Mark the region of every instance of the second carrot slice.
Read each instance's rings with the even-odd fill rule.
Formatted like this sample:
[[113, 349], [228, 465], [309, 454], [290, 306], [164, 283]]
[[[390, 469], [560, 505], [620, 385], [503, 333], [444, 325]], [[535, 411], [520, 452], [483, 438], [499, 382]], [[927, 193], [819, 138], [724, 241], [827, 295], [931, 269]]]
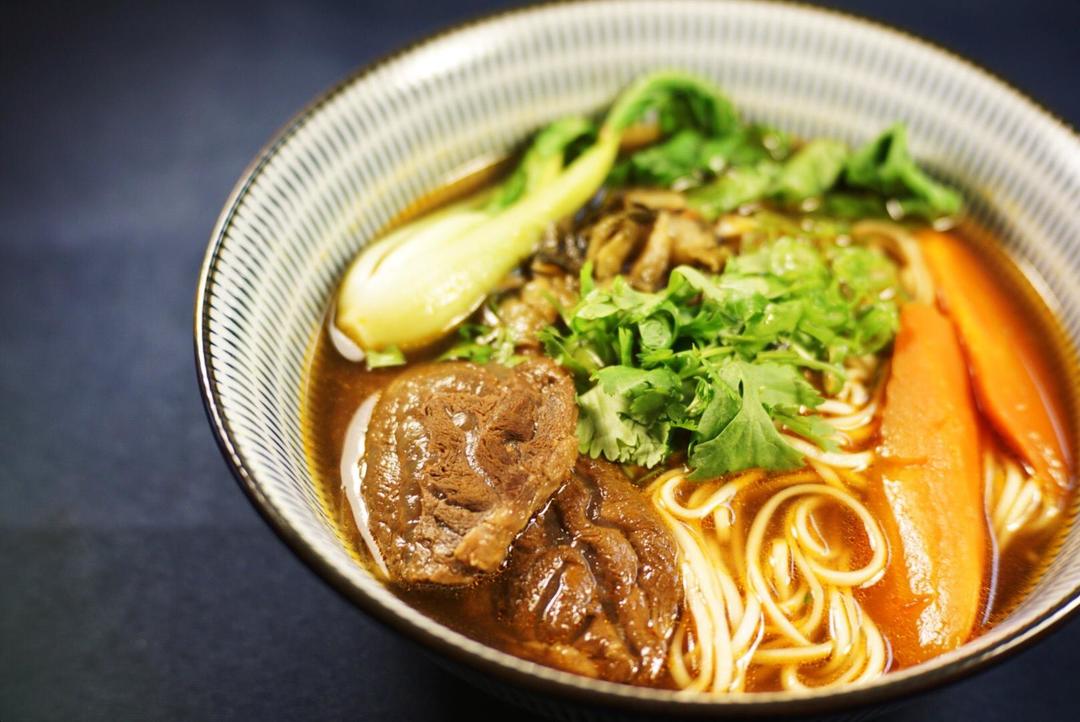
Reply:
[[964, 643], [975, 626], [984, 583], [988, 545], [979, 468], [978, 428], [965, 362], [952, 324], [935, 307], [910, 303], [902, 309], [881, 427], [882, 444], [877, 476], [868, 498], [883, 526], [890, 546], [890, 561], [884, 578], [865, 593], [873, 618], [882, 620], [896, 660], [904, 665], [915, 664]]
[[942, 300], [958, 328], [972, 368], [975, 391], [983, 410], [1001, 434], [1039, 476], [1051, 484], [1046, 488], [1061, 497], [1067, 488], [1070, 464], [1060, 412], [1055, 407], [1057, 395], [1051, 385], [1052, 378], [1037, 347], [1037, 340], [1029, 322], [1016, 312], [1002, 287], [987, 271], [960, 238], [946, 233], [926, 231], [918, 235], [924, 255], [936, 282]]

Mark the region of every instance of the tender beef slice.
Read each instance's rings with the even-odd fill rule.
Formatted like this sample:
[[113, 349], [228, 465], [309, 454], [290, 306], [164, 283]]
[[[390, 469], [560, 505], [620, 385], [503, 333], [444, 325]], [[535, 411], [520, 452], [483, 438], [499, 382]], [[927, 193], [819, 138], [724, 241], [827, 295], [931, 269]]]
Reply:
[[494, 364], [482, 366], [464, 362], [422, 364], [405, 372], [385, 389], [374, 410], [367, 434], [361, 491], [368, 511], [370, 530], [393, 580], [405, 583], [467, 584], [500, 568], [516, 536], [570, 473], [577, 453], [575, 432], [577, 413], [572, 383], [564, 372], [550, 360], [536, 358], [510, 369]]
[[498, 614], [507, 621], [512, 650], [524, 657], [574, 672], [613, 681], [652, 684], [661, 682], [670, 639], [683, 603], [675, 540], [643, 496], [612, 463], [580, 458], [570, 479], [562, 486], [543, 513], [536, 517], [518, 539], [502, 582], [492, 587]]

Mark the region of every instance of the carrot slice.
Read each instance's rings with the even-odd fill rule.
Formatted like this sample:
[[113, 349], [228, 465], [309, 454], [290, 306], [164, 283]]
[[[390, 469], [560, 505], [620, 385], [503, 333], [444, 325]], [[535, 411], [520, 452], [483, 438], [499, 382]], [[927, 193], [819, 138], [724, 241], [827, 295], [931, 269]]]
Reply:
[[902, 308], [882, 417], [880, 457], [867, 499], [882, 523], [890, 548], [890, 560], [883, 579], [863, 593], [871, 614], [881, 624], [892, 645], [894, 657], [903, 665], [915, 664], [958, 646], [969, 638], [976, 622], [984, 584], [988, 543], [980, 477], [979, 432], [965, 361], [951, 322], [932, 306], [912, 303]]
[[1010, 302], [1005, 289], [994, 278], [962, 239], [946, 233], [924, 231], [918, 235], [925, 259], [938, 288], [940, 301], [957, 326], [971, 368], [976, 397], [980, 407], [1008, 445], [1025, 460], [1039, 477], [1052, 483], [1046, 486], [1060, 498], [1068, 488], [1071, 461], [1067, 454], [1066, 433], [1051, 385], [1051, 375], [1040, 353], [1039, 338]]

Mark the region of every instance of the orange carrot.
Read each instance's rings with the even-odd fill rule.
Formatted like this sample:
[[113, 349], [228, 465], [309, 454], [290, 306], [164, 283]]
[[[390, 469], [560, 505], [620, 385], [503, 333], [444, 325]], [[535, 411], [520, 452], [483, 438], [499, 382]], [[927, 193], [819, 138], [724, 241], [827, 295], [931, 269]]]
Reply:
[[1003, 438], [1041, 478], [1051, 483], [1046, 486], [1060, 496], [1067, 489], [1071, 463], [1067, 453], [1066, 435], [1051, 384], [1051, 375], [1042, 359], [1038, 337], [1007, 297], [1006, 292], [959, 237], [926, 230], [919, 235], [924, 256], [938, 288], [940, 301], [957, 326], [971, 369], [976, 396], [980, 407]]
[[988, 535], [983, 509], [977, 420], [965, 362], [952, 323], [932, 306], [912, 303], [902, 308], [882, 418], [880, 460], [867, 498], [885, 530], [891, 555], [885, 577], [863, 593], [870, 612], [881, 624], [892, 645], [894, 657], [905, 667], [954, 648], [968, 639], [976, 622], [985, 578]]

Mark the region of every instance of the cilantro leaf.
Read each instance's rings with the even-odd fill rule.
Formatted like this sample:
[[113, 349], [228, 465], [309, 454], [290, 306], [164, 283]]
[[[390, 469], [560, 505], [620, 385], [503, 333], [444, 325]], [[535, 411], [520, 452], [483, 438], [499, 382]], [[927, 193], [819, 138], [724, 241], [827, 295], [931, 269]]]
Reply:
[[380, 351], [368, 350], [365, 355], [366, 366], [369, 370], [402, 365], [406, 363], [406, 359], [403, 353], [395, 346], [392, 345]]
[[694, 469], [690, 479], [701, 480], [715, 478], [731, 472], [754, 467], [772, 470], [798, 468], [802, 463], [802, 455], [785, 442], [777, 430], [762, 400], [766, 393], [785, 398], [798, 393], [786, 387], [774, 370], [764, 375], [751, 364], [736, 361], [725, 365], [719, 372], [719, 382], [728, 387], [716, 395], [705, 415], [711, 418], [707, 433], [716, 430], [715, 435], [707, 436], [700, 430], [691, 443], [688, 460]]
[[669, 426], [662, 422], [647, 425], [631, 418], [629, 398], [620, 384], [598, 383], [578, 398], [579, 412], [577, 431], [580, 453], [596, 458], [602, 455], [612, 461], [652, 467], [664, 460], [670, 452], [668, 442]]
[[439, 360], [465, 360], [480, 364], [495, 362], [508, 367], [512, 367], [524, 359], [516, 353], [516, 342], [508, 326], [500, 323], [494, 326], [483, 324], [463, 324], [458, 330], [459, 340], [439, 356]]

